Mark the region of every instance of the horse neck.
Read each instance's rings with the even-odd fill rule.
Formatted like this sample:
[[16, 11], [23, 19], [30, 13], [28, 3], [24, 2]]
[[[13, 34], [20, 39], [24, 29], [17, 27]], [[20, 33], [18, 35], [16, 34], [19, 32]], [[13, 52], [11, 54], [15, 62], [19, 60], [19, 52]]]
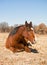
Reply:
[[24, 27], [20, 27], [17, 32], [14, 36], [14, 39], [17, 39], [22, 38], [22, 34], [24, 30]]

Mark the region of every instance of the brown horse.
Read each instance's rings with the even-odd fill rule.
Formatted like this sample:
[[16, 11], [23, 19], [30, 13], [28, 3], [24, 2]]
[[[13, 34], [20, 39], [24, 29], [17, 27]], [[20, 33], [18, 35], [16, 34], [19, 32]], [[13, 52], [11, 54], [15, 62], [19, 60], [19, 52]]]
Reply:
[[23, 49], [27, 52], [31, 52], [31, 51], [28, 46], [28, 44], [26, 40], [31, 41], [29, 42], [34, 43], [35, 38], [33, 29], [32, 28], [32, 22], [31, 22], [28, 24], [26, 20], [25, 25], [22, 25], [15, 28], [11, 31], [6, 41], [6, 48], [10, 49], [11, 51], [16, 52]]

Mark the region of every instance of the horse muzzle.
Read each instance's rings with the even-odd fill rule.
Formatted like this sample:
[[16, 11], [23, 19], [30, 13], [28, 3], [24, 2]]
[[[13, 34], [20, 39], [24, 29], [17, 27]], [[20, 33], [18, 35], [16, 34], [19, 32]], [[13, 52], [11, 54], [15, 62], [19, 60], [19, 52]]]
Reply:
[[29, 41], [26, 43], [34, 44], [37, 42], [35, 40], [31, 41], [33, 42]]

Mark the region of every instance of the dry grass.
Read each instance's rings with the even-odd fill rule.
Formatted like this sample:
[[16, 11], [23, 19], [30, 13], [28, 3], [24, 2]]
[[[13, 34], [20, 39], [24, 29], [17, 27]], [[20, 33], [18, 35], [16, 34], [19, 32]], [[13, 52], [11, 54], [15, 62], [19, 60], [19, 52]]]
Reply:
[[[24, 52], [26, 51], [21, 52], [13, 53], [9, 50], [5, 48], [5, 42], [8, 35], [8, 33], [0, 33], [0, 65], [47, 65], [47, 35], [37, 35], [37, 43], [33, 45], [32, 46], [32, 52], [30, 53]], [[39, 52], [37, 53], [33, 52], [36, 50], [35, 49]]]

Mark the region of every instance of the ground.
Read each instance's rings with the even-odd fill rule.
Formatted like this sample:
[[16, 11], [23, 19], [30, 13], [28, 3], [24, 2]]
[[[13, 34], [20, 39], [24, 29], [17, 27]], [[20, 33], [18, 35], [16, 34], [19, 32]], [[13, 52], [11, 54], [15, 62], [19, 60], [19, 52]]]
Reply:
[[[9, 33], [0, 33], [0, 65], [47, 65], [47, 35], [37, 35], [37, 40], [36, 44], [33, 44], [31, 48], [32, 48], [32, 52], [30, 53], [24, 52], [26, 51], [14, 53], [9, 50], [5, 48], [5, 43]], [[39, 53], [36, 52], [37, 50], [38, 52]]]

